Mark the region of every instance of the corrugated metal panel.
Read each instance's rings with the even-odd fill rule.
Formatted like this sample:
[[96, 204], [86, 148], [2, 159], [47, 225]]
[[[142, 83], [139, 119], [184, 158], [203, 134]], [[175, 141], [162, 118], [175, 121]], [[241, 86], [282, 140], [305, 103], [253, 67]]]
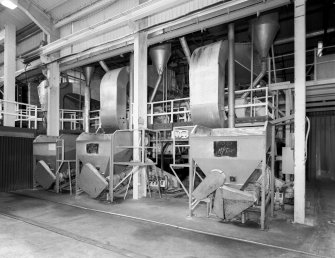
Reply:
[[148, 26], [151, 26], [165, 22], [176, 18], [187, 14], [194, 11], [219, 2], [222, 2], [222, 0], [193, 0], [170, 9], [148, 17]]
[[12, 137], [4, 136], [0, 136], [0, 178], [0, 191], [6, 192], [15, 190], [24, 189], [28, 189], [33, 187], [33, 154], [32, 147], [33, 139], [31, 138]]
[[307, 176], [307, 180], [313, 181], [316, 179], [326, 178], [327, 179], [335, 180], [335, 160], [334, 156], [335, 152], [335, 112], [334, 111], [330, 112], [317, 112], [309, 114], [308, 115], [311, 121], [311, 127], [308, 144]]

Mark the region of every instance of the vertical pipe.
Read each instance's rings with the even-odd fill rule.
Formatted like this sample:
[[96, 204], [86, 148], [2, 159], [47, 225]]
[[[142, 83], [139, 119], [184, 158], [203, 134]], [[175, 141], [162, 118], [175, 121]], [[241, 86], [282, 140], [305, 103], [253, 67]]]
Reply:
[[188, 63], [189, 64], [190, 64], [191, 56], [190, 50], [189, 48], [186, 40], [185, 37], [183, 37], [179, 39], [183, 50]]
[[[290, 89], [286, 89], [288, 90], [285, 90], [285, 115], [288, 116], [291, 114], [291, 106], [292, 104], [290, 100]], [[285, 146], [287, 147], [291, 147], [290, 130], [291, 125], [289, 124], [287, 124], [283, 127], [285, 127]], [[285, 180], [286, 182], [290, 182], [290, 174], [286, 174], [285, 176]]]
[[305, 0], [295, 0], [294, 5], [294, 32], [295, 42], [294, 40], [295, 56], [295, 115], [294, 125], [295, 131], [295, 142], [294, 147], [295, 163], [294, 172], [295, 180], [294, 203], [294, 222], [304, 224], [305, 222], [305, 144], [305, 127], [306, 105], [306, 61], [306, 9]]
[[[266, 190], [265, 192], [266, 186], [266, 163], [267, 161], [266, 156], [266, 152], [265, 150], [262, 162], [262, 182], [261, 201], [261, 230], [263, 230], [265, 229], [266, 205]], [[268, 149], [267, 148], [267, 140], [265, 140], [264, 143], [264, 150]]]
[[[155, 97], [160, 84], [162, 80], [163, 74], [164, 73], [160, 73], [158, 78], [154, 87], [154, 89], [151, 95], [149, 102], [153, 102], [153, 101]], [[163, 90], [163, 101], [164, 99], [164, 89]], [[163, 86], [164, 87], [164, 83]]]
[[275, 62], [274, 47], [273, 43], [271, 47], [272, 59], [273, 72], [274, 76], [274, 82], [277, 83], [276, 67]]
[[84, 92], [84, 131], [87, 133], [89, 133], [89, 120], [90, 102], [91, 95], [90, 93], [90, 89], [89, 85], [85, 85]]
[[192, 186], [193, 179], [193, 167], [194, 163], [192, 158], [189, 154], [189, 164], [190, 162], [189, 169], [189, 197], [188, 195], [189, 199], [189, 217], [192, 217], [193, 215], [192, 204], [193, 184]]
[[229, 47], [228, 68], [228, 104], [229, 108], [228, 113], [228, 127], [230, 128], [234, 128], [235, 126], [235, 45], [234, 24], [232, 23], [228, 25], [228, 37]]
[[270, 182], [271, 200], [271, 215], [273, 218], [274, 214], [274, 194], [275, 176], [274, 172], [275, 168], [275, 131], [275, 125], [274, 123], [271, 127], [272, 132], [271, 133], [271, 173]]
[[[252, 22], [251, 27], [251, 62], [250, 66], [251, 68], [251, 72], [250, 77], [251, 75], [250, 82], [250, 89], [253, 89], [253, 85], [254, 71], [254, 27], [253, 29], [254, 24]], [[253, 106], [251, 106], [250, 109], [250, 117], [254, 116], [253, 115]], [[253, 103], [253, 91], [251, 91], [251, 103]]]
[[130, 70], [129, 91], [129, 129], [133, 129], [133, 110], [134, 92], [134, 54], [133, 51], [130, 55]]

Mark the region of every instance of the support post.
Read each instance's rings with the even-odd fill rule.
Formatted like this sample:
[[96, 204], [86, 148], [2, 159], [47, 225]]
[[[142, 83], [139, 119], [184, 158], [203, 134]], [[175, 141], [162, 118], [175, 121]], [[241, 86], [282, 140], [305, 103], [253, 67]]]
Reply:
[[60, 78], [59, 63], [57, 62], [53, 62], [47, 65], [48, 70], [47, 75], [49, 84], [48, 91], [48, 101], [47, 124], [47, 135], [50, 136], [59, 136], [60, 117], [59, 114], [60, 104], [59, 100], [60, 96], [59, 90], [61, 89], [59, 88], [60, 82]]
[[[4, 52], [4, 100], [7, 101], [15, 102], [15, 83], [16, 61], [16, 28], [14, 24], [5, 24]], [[13, 115], [4, 115], [4, 126], [15, 127], [15, 121], [16, 117]], [[5, 103], [4, 108], [5, 113], [9, 113], [14, 114], [15, 112], [15, 103]]]
[[[133, 152], [134, 162], [141, 162], [141, 155], [140, 148], [141, 142], [141, 137], [145, 137], [145, 133], [140, 132], [141, 129], [146, 129], [147, 125], [147, 32], [140, 32], [135, 35], [134, 40], [134, 94], [133, 117], [133, 130], [134, 128], [133, 140], [134, 148]], [[146, 196], [146, 167], [139, 167], [138, 171], [134, 173], [133, 182], [133, 198], [138, 199]]]
[[228, 59], [228, 95], [228, 106], [229, 104], [228, 112], [228, 127], [230, 128], [234, 128], [235, 126], [235, 41], [234, 28], [234, 24], [232, 23], [228, 25], [228, 28], [229, 56]]
[[295, 52], [295, 116], [294, 124], [295, 128], [295, 134], [294, 153], [295, 157], [294, 178], [295, 183], [294, 200], [294, 222], [304, 224], [305, 222], [305, 144], [305, 126], [306, 104], [306, 71], [305, 73], [306, 65], [306, 20], [305, 16], [306, 10], [305, 0], [295, 0], [294, 5], [294, 32], [295, 40], [294, 44]]

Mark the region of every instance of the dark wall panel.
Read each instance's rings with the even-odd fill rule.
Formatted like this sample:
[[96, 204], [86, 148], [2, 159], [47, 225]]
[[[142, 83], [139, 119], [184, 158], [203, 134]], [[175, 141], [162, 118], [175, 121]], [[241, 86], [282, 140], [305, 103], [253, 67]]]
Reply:
[[18, 137], [19, 135], [14, 136], [2, 135], [0, 131], [0, 192], [5, 192], [22, 189], [29, 189], [33, 187], [33, 137]]
[[324, 179], [335, 180], [335, 112], [314, 112], [316, 113], [307, 114], [311, 122], [311, 127], [308, 144], [307, 176], [308, 181], [313, 181], [317, 179]]

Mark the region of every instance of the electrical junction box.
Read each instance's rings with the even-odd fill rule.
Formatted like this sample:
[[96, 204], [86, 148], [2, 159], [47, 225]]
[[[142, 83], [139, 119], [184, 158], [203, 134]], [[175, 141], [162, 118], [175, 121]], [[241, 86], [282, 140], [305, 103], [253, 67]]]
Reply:
[[283, 147], [282, 150], [282, 173], [285, 174], [294, 174], [294, 149], [290, 147]]

